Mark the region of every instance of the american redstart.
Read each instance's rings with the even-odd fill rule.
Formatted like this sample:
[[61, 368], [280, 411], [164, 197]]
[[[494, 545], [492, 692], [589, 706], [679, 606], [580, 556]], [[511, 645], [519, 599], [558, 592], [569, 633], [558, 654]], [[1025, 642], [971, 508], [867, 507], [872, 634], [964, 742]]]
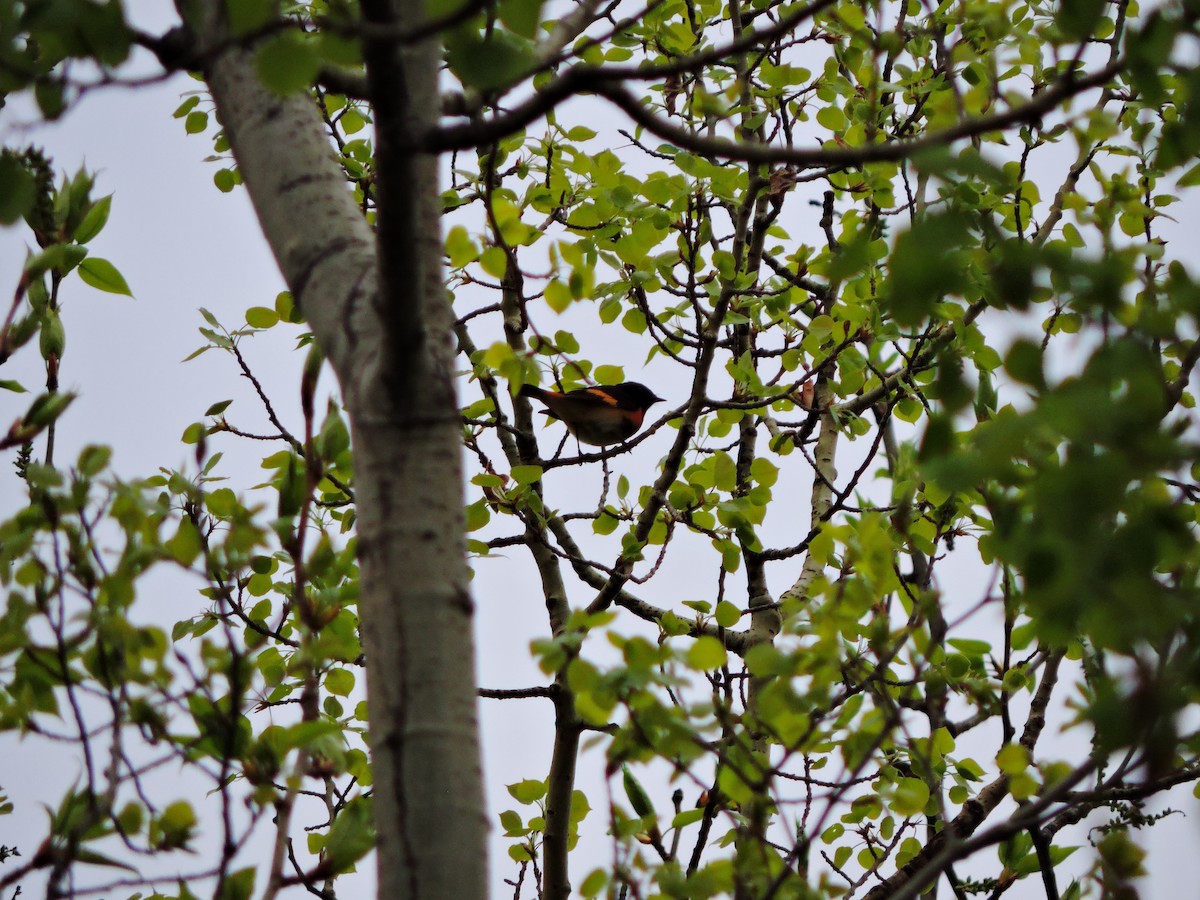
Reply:
[[632, 437], [642, 426], [647, 408], [663, 400], [641, 383], [627, 382], [616, 385], [587, 387], [562, 393], [524, 384], [520, 391], [521, 396], [540, 400], [547, 408], [548, 415], [563, 421], [570, 433], [582, 443], [601, 446], [623, 442]]

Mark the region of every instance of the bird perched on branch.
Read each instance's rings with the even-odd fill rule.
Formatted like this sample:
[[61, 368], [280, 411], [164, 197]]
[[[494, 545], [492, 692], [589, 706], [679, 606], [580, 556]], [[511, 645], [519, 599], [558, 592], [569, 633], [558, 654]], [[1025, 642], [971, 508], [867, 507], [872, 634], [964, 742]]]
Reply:
[[647, 387], [637, 382], [626, 382], [616, 385], [587, 387], [563, 393], [524, 384], [520, 391], [520, 396], [539, 400], [546, 406], [548, 415], [563, 421], [570, 433], [582, 443], [601, 446], [620, 443], [629, 439], [641, 428], [648, 408], [664, 399], [657, 396]]

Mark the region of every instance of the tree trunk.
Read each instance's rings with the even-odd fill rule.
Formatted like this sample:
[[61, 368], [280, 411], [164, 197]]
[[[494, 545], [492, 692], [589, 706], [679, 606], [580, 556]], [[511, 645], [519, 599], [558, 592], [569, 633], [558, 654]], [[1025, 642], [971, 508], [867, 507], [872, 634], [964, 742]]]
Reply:
[[[219, 48], [205, 58], [205, 74], [241, 173], [285, 279], [340, 380], [354, 436], [363, 640], [367, 658], [380, 897], [469, 900], [486, 897], [486, 831], [475, 704], [474, 651], [463, 534], [459, 412], [454, 392], [451, 343], [453, 316], [441, 274], [440, 208], [435, 157], [415, 153], [397, 140], [437, 120], [436, 47], [426, 42], [396, 52], [380, 44], [368, 54], [369, 77], [376, 96], [378, 239], [357, 208], [308, 94], [280, 97], [264, 89], [257, 79], [252, 52], [220, 43], [222, 2], [208, 2], [190, 21], [203, 47]], [[389, 3], [363, 3], [376, 21], [391, 19]], [[196, 5], [179, 3], [184, 15]]]

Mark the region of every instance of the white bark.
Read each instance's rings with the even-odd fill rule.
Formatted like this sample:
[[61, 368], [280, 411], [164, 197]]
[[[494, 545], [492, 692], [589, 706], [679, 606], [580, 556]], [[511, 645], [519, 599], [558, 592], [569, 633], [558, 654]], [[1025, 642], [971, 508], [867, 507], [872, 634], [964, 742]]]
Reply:
[[[382, 266], [376, 256], [376, 239], [356, 205], [308, 94], [278, 97], [258, 83], [252, 52], [227, 46], [206, 58], [206, 77], [243, 178], [283, 275], [339, 378], [354, 434], [363, 639], [367, 657], [377, 823], [380, 897], [467, 900], [486, 897], [485, 824], [476, 718], [472, 613], [463, 543], [460, 426], [452, 379], [451, 311], [442, 282], [436, 159], [404, 158], [390, 177], [404, 184], [402, 209], [393, 216]], [[432, 120], [436, 106], [434, 54], [405, 51], [404, 65], [429, 68], [404, 80], [411, 107]], [[219, 41], [222, 3], [209, 1], [189, 18], [203, 48]], [[406, 272], [387, 283], [397, 257], [407, 258]]]

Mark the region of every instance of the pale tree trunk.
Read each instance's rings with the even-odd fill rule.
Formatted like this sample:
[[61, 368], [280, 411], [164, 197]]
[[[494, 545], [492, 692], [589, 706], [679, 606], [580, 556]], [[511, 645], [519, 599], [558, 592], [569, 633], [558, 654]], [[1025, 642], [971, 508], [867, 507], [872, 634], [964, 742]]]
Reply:
[[[224, 47], [204, 57], [206, 77], [243, 178], [285, 279], [340, 380], [354, 436], [362, 633], [367, 660], [378, 850], [379, 898], [482, 900], [486, 895], [486, 830], [475, 703], [474, 653], [462, 521], [460, 420], [453, 385], [452, 314], [442, 278], [436, 158], [407, 149], [403, 142], [437, 120], [436, 47], [425, 41], [395, 52], [379, 44], [367, 54], [377, 131], [379, 242], [356, 206], [311, 99], [305, 93], [280, 98], [258, 84], [252, 53], [221, 43], [220, 0], [179, 4], [205, 47]], [[411, 11], [394, 11], [386, 0], [364, 0], [367, 17], [400, 25], [421, 3], [397, 3]]]

